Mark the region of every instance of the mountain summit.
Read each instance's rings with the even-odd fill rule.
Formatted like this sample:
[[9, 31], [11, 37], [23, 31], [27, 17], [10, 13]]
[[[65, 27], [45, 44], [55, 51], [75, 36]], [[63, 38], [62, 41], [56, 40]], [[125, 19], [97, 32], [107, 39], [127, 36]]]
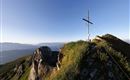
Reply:
[[0, 80], [129, 80], [130, 78], [130, 62], [129, 64], [130, 58], [130, 54], [129, 56], [130, 50], [130, 44], [128, 44], [114, 36], [109, 34], [107, 34], [102, 36], [98, 36], [90, 42], [84, 41], [71, 42], [64, 45], [59, 51], [60, 52], [53, 51], [48, 47], [47, 46], [43, 46], [37, 49], [33, 52], [33, 55], [28, 56], [18, 59], [15, 61], [2, 65], [0, 65]]

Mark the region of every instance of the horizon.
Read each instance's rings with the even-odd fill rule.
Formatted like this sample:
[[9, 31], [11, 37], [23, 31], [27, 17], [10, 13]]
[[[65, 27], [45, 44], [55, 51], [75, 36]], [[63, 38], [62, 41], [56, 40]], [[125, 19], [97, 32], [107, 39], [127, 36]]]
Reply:
[[5, 43], [9, 44], [7, 43], [18, 44], [25, 44], [30, 45], [34, 45], [45, 44], [43, 43], [48, 44], [50, 44], [53, 43], [51, 44], [56, 43], [68, 43], [66, 42], [47, 42], [35, 43], [36, 44], [30, 43], [23, 43], [11, 42], [0, 42], [1, 43]]
[[103, 35], [108, 33], [113, 35], [123, 40], [129, 40], [130, 43], [130, 37], [129, 32], [130, 28], [129, 23], [129, 0], [124, 0], [126, 1], [120, 0], [109, 0], [105, 1], [101, 0], [97, 1], [91, 0], [82, 0], [78, 1], [72, 0], [58, 0], [54, 1], [50, 0], [41, 0], [37, 1], [33, 0], [29, 1], [25, 0], [20, 1], [14, 0], [9, 1], [5, 0], [1, 0], [1, 14], [0, 12], [1, 18], [1, 40], [0, 42], [11, 42], [15, 43], [32, 44], [56, 42], [67, 42], [81, 40], [87, 40], [87, 35], [88, 37], [87, 31], [87, 27], [86, 23], [81, 19], [83, 18], [87, 18], [87, 12], [89, 9], [90, 13], [90, 19], [94, 24], [90, 26], [90, 31], [91, 35], [90, 38], [92, 39], [97, 35]]
[[[39, 45], [39, 44], [44, 44], [44, 43], [47, 43], [48, 44], [48, 43], [52, 43], [53, 44], [53, 43], [68, 43], [68, 42], [74, 42], [74, 41], [68, 41], [68, 42], [40, 42], [40, 43], [19, 43], [19, 42], [0, 42], [0, 43], [14, 43], [15, 44]], [[121, 39], [120, 37], [119, 39], [120, 39], [125, 42], [130, 44], [130, 39]], [[75, 41], [79, 41], [79, 40], [75, 40]], [[86, 41], [86, 40], [83, 40], [83, 41]], [[91, 39], [92, 40], [95, 38]], [[96, 36], [95, 36], [96, 37]], [[115, 37], [116, 37], [116, 36]], [[117, 37], [118, 38], [118, 37]]]

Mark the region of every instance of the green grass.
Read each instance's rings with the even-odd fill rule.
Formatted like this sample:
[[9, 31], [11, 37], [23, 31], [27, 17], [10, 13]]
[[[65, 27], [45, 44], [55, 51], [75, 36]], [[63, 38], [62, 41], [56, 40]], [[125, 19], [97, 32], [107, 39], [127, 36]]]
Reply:
[[63, 58], [61, 63], [61, 67], [60, 70], [55, 73], [51, 74], [48, 78], [45, 79], [48, 80], [75, 80], [76, 75], [78, 71], [77, 70], [81, 60], [84, 55], [85, 55], [89, 45], [87, 42], [83, 41], [80, 41], [76, 42], [72, 42], [65, 45], [64, 46], [62, 49]]
[[28, 80], [29, 72], [30, 74], [31, 67], [30, 67], [26, 69], [25, 68], [25, 73], [23, 74], [19, 80]]
[[[19, 77], [17, 76], [16, 75], [16, 71], [15, 73], [14, 69], [16, 66], [16, 65], [20, 66], [18, 65], [23, 64], [24, 68], [24, 71], [27, 71], [25, 69], [30, 66], [28, 64], [27, 62], [30, 58], [30, 56], [26, 56], [21, 58], [15, 60], [15, 61], [10, 62], [0, 66], [0, 77], [5, 77], [6, 80], [15, 80]], [[27, 61], [27, 59], [28, 59], [28, 60]]]
[[[118, 42], [120, 42], [118, 38], [115, 37], [110, 35], [105, 35], [107, 36], [103, 36], [103, 39], [106, 39], [104, 41], [98, 42], [95, 40], [93, 41], [97, 46], [101, 48], [102, 46], [107, 52], [108, 53], [113, 56], [113, 57], [118, 63], [119, 64], [120, 64], [124, 71], [130, 76], [130, 66], [129, 59], [125, 57], [127, 56], [124, 55], [125, 52], [126, 54], [129, 48], [128, 47], [128, 46], [123, 44], [121, 45], [120, 45], [121, 43], [118, 44]], [[115, 40], [116, 43], [112, 43], [115, 42], [112, 40]], [[126, 48], [127, 50], [127, 51], [123, 51], [126, 50], [124, 48]], [[122, 45], [124, 45], [125, 46], [123, 49], [123, 46]], [[123, 40], [122, 43], [124, 43]], [[117, 43], [116, 41], [117, 39]], [[115, 48], [116, 46], [116, 50]], [[120, 49], [120, 53], [119, 51]]]
[[114, 50], [118, 50], [117, 51], [122, 53], [123, 55], [127, 57], [130, 62], [130, 44], [129, 44], [114, 36], [109, 34], [105, 34], [107, 35], [103, 35], [101, 38], [105, 40]]

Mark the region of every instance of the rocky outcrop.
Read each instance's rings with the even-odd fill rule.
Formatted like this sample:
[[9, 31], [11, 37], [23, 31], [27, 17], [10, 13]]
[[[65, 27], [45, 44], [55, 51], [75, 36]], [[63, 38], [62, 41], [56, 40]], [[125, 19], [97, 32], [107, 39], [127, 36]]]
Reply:
[[35, 50], [33, 55], [32, 58], [32, 64], [29, 77], [28, 79], [31, 80], [43, 80], [44, 78], [48, 73], [53, 71], [53, 68], [55, 68], [57, 61], [57, 56], [58, 58], [57, 53], [54, 54], [49, 47], [45, 46], [44, 46], [42, 47], [41, 47]]
[[22, 64], [18, 67], [16, 75], [18, 75], [20, 77], [23, 73], [23, 65]]
[[58, 57], [57, 61], [58, 60], [56, 64], [57, 70], [59, 70], [61, 65], [61, 61], [63, 57], [63, 55], [61, 51], [61, 48], [59, 51]]

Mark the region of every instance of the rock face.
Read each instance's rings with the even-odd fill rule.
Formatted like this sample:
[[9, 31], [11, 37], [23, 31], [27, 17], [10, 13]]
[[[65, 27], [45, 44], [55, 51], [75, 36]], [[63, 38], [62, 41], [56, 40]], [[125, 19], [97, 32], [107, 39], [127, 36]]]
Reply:
[[18, 69], [16, 74], [20, 77], [23, 73], [23, 65], [21, 64], [18, 68]]
[[35, 50], [32, 58], [32, 66], [30, 72], [29, 78], [27, 79], [32, 80], [43, 80], [46, 75], [53, 70], [53, 69], [56, 65], [57, 59], [57, 54], [52, 53], [51, 49], [49, 47], [45, 46], [41, 47]]

